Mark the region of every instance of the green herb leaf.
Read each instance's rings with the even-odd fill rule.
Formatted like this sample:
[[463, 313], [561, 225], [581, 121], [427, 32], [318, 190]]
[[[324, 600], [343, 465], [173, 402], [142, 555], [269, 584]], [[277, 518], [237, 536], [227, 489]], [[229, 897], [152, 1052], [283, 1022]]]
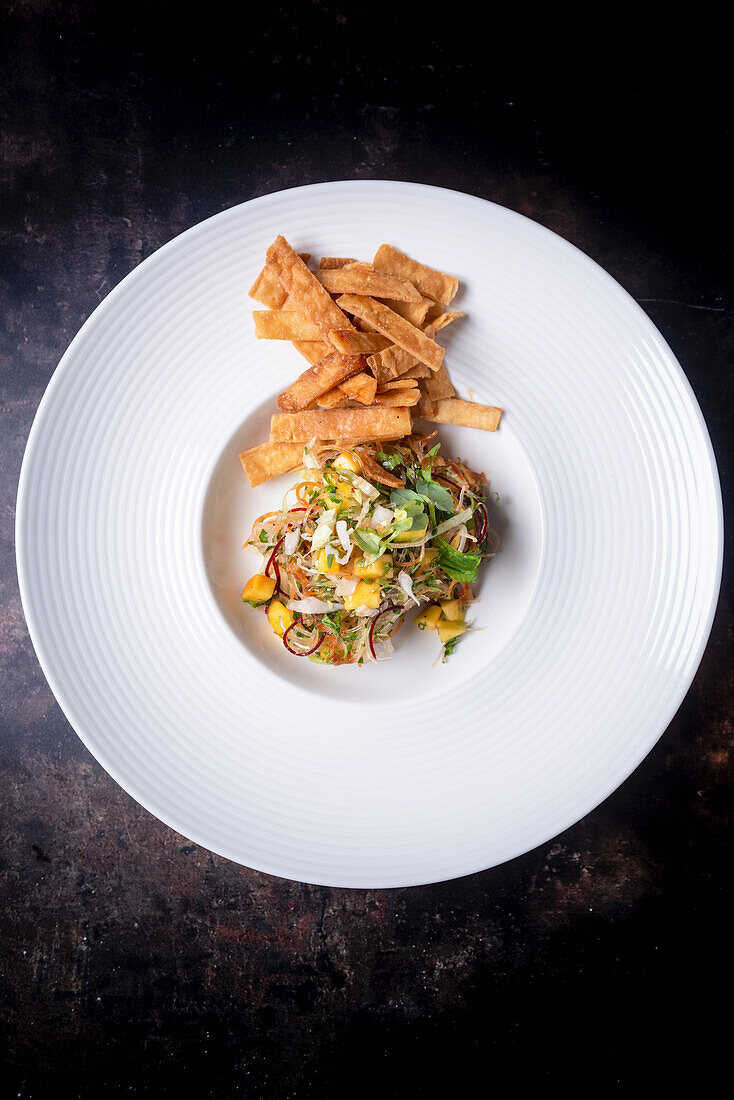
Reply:
[[477, 571], [482, 556], [477, 552], [460, 552], [452, 547], [443, 537], [439, 536], [432, 541], [439, 552], [439, 558], [440, 564], [445, 573], [459, 582], [472, 583], [477, 580]]
[[421, 482], [420, 487], [415, 490], [406, 488], [393, 490], [390, 495], [391, 504], [395, 507], [406, 507], [409, 501], [420, 501], [434, 504], [444, 511], [452, 514], [454, 507], [454, 502], [450, 492], [431, 480]]
[[444, 664], [448, 658], [453, 652], [462, 635], [460, 635], [449, 640], [443, 647], [444, 652], [443, 659]]
[[383, 452], [376, 452], [376, 460], [384, 467], [389, 470], [393, 470], [403, 462], [402, 456], [398, 453], [390, 455]]
[[259, 533], [259, 540], [264, 543], [269, 543], [269, 537], [265, 531], [262, 529]]
[[359, 547], [368, 554], [380, 554], [381, 538], [374, 532], [358, 529], [353, 532], [352, 537]]
[[393, 507], [399, 507], [406, 508], [413, 501], [422, 502], [426, 499], [423, 495], [411, 489], [405, 488], [393, 490], [390, 495], [390, 502]]
[[432, 481], [426, 484], [423, 491], [428, 498], [439, 508], [443, 511], [452, 512], [454, 507], [454, 503], [453, 498], [448, 490]]
[[[412, 530], [414, 523], [418, 517], [416, 516], [408, 515], [405, 519], [397, 520], [392, 523], [390, 531], [391, 536], [397, 535], [405, 531]], [[425, 526], [425, 523], [418, 525], [421, 527]]]

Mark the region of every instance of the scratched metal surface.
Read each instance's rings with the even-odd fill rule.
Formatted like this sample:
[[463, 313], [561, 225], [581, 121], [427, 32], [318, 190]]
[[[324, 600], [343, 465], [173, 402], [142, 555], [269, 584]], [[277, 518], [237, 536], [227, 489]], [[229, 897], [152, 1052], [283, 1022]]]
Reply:
[[97, 4], [34, 1], [2, 6], [0, 293], [2, 297], [0, 628], [0, 821], [0, 1095], [16, 1097], [175, 1096], [188, 1084], [199, 1097], [326, 1097], [379, 1089], [384, 1096], [464, 1095], [477, 1071], [488, 1088], [592, 1083], [595, 1091], [633, 1091], [645, 1082], [703, 1080], [716, 1064], [721, 1024], [713, 1000], [727, 958], [732, 760], [731, 572], [728, 566], [710, 645], [688, 697], [663, 739], [627, 783], [587, 818], [546, 846], [493, 871], [438, 886], [396, 891], [340, 891], [280, 881], [233, 865], [187, 843], [132, 802], [90, 757], [62, 716], [42, 676], [26, 632], [16, 584], [13, 539], [15, 490], [24, 444], [38, 401], [63, 350], [94, 307], [127, 272], [176, 233], [229, 205], [284, 187], [334, 178], [400, 178], [447, 185], [498, 201], [555, 230], [593, 256], [641, 302], [684, 364], [712, 432], [727, 502], [731, 492], [732, 322], [726, 102], [715, 83], [667, 85], [629, 69], [620, 85], [589, 67], [581, 80], [528, 67], [512, 70], [443, 26], [435, 36], [408, 18], [399, 31], [416, 44], [406, 66], [380, 49], [380, 24], [365, 6], [305, 5], [299, 21], [286, 5], [253, 15], [246, 37], [219, 21], [214, 33], [170, 3], [108, 11]]

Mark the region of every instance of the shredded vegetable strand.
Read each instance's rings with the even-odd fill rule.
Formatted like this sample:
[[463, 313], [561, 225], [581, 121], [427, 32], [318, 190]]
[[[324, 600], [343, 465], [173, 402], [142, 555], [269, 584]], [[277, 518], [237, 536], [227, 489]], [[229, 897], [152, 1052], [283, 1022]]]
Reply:
[[[246, 545], [262, 553], [266, 577], [275, 582], [274, 599], [282, 599], [282, 643], [290, 653], [324, 664], [336, 665], [389, 659], [393, 652], [390, 640], [401, 627], [410, 607], [448, 605], [439, 630], [445, 657], [466, 628], [462, 614], [473, 599], [471, 588], [482, 556], [491, 556], [499, 546], [497, 536], [490, 530], [486, 503], [482, 496], [482, 477], [460, 463], [438, 457], [438, 444], [426, 449], [432, 437], [413, 436], [393, 444], [357, 446], [345, 454], [322, 451], [319, 465], [306, 450], [301, 478], [284, 496], [280, 511], [265, 513], [256, 520]], [[370, 476], [376, 462], [392, 473], [391, 484], [404, 482], [404, 489], [393, 489]], [[350, 464], [356, 459], [359, 471]]]

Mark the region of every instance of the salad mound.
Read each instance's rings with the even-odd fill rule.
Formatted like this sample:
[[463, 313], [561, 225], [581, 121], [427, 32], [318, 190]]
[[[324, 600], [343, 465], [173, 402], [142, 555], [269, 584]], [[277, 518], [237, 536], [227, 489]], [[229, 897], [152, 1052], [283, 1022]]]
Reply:
[[299, 482], [285, 494], [280, 509], [258, 517], [244, 547], [262, 556], [261, 571], [248, 581], [242, 593], [243, 601], [266, 612], [268, 623], [290, 653], [324, 665], [360, 664], [388, 659], [393, 655], [392, 637], [401, 627], [410, 608], [422, 608], [414, 623], [421, 629], [436, 631], [444, 661], [468, 628], [466, 617], [480, 562], [497, 552], [497, 538], [489, 527], [484, 478], [461, 462], [444, 459], [432, 437], [414, 434], [395, 443], [357, 445], [348, 450], [305, 445]]

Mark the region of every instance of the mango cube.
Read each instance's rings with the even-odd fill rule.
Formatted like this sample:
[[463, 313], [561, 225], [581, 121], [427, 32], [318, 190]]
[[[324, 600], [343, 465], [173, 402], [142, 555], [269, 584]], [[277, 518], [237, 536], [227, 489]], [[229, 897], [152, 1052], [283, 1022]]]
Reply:
[[354, 567], [353, 571], [356, 576], [367, 578], [375, 578], [385, 576], [390, 572], [393, 562], [392, 555], [387, 553], [382, 555], [372, 562], [363, 557], [358, 558], [354, 563]]
[[[357, 496], [351, 482], [338, 476], [329, 482], [330, 487], [325, 498], [325, 506], [330, 507], [336, 507], [340, 512], [353, 505], [357, 500]], [[333, 497], [334, 493], [337, 496], [338, 500], [334, 502]]]
[[250, 603], [254, 606], [267, 602], [272, 596], [275, 589], [275, 579], [261, 574], [255, 574], [247, 583], [242, 592], [242, 600]]
[[421, 629], [436, 630], [439, 621], [441, 617], [441, 608], [437, 605], [429, 605], [426, 609], [417, 615], [415, 621], [415, 625]]
[[443, 645], [450, 641], [466, 632], [466, 625], [463, 623], [440, 620], [437, 625], [438, 634]]
[[396, 543], [411, 543], [419, 541], [425, 536], [428, 527], [424, 527], [416, 530], [409, 530], [398, 533], [393, 540]]
[[440, 605], [445, 619], [451, 621], [460, 622], [464, 622], [464, 616], [462, 608], [458, 599], [440, 601]]
[[376, 582], [370, 582], [363, 580], [359, 582], [352, 595], [344, 598], [344, 605], [346, 610], [351, 611], [355, 610], [361, 606], [365, 606], [371, 609], [377, 608], [380, 604], [381, 598], [380, 585]]
[[[316, 567], [319, 572], [328, 574], [340, 572], [342, 569], [337, 560], [336, 555], [332, 552], [327, 553], [326, 549], [322, 549], [318, 555]], [[331, 564], [329, 564], [329, 558], [331, 558]]]
[[347, 470], [361, 475], [361, 465], [356, 455], [352, 452], [347, 451], [339, 454], [333, 462], [333, 466], [338, 469]]
[[292, 612], [288, 609], [277, 599], [272, 599], [267, 610], [267, 617], [270, 625], [276, 635], [282, 637], [287, 629], [294, 622]]

